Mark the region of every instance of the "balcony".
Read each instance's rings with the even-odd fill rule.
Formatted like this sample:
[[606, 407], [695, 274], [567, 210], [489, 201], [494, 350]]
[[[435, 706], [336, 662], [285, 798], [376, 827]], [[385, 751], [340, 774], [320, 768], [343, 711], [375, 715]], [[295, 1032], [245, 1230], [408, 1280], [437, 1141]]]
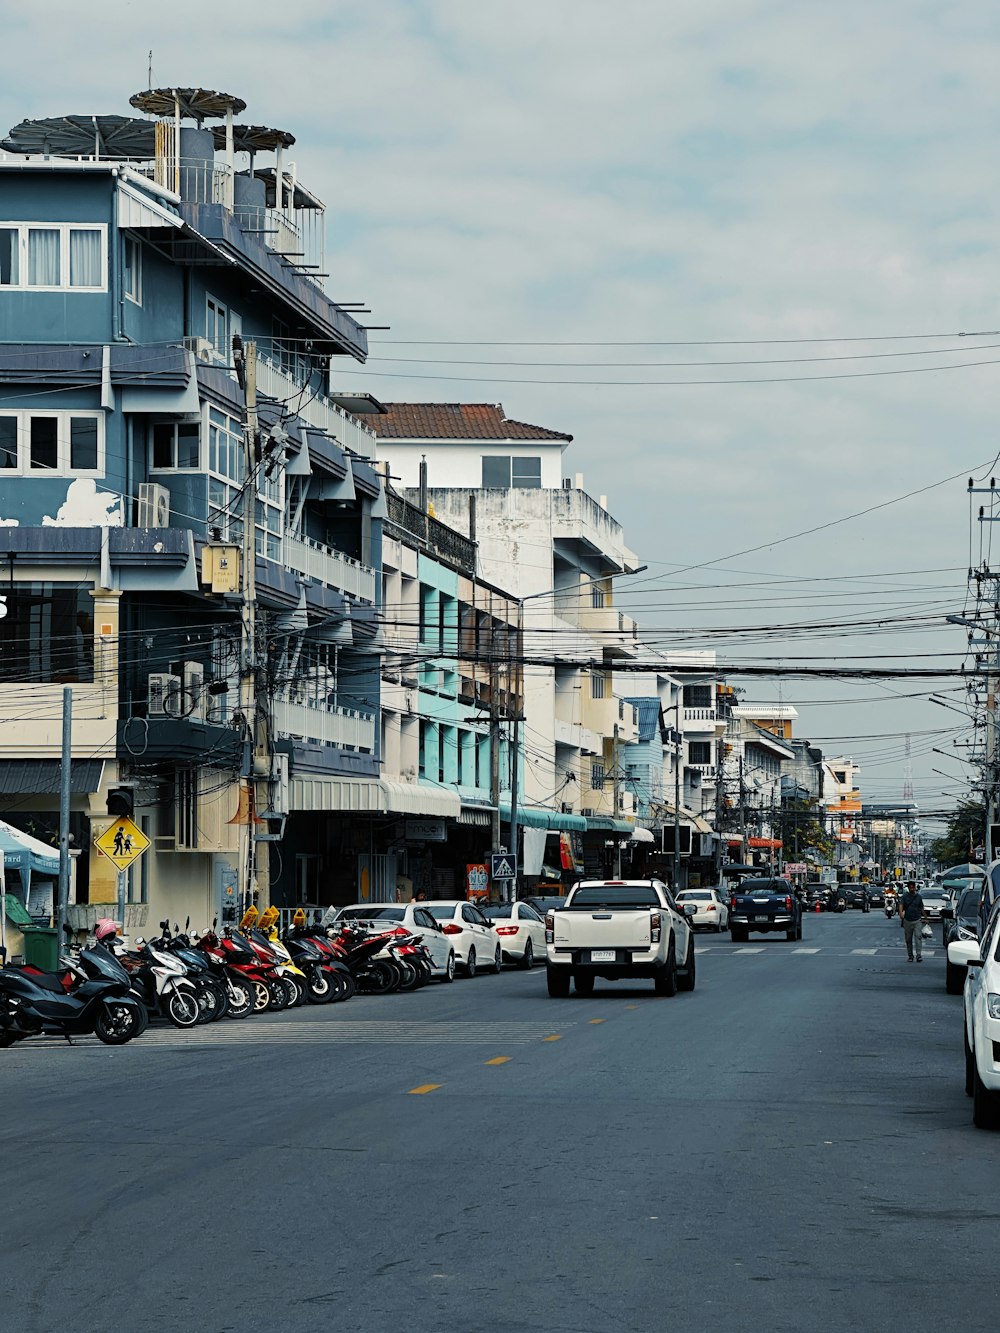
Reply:
[[369, 460], [375, 457], [375, 434], [322, 393], [316, 394], [314, 389], [307, 389], [287, 372], [260, 355], [257, 362], [257, 389], [260, 394], [288, 404], [290, 411], [313, 426], [328, 433], [342, 447]]
[[285, 535], [282, 542], [282, 560], [286, 568], [308, 577], [320, 583], [371, 603], [375, 602], [377, 574], [375, 570], [345, 554], [315, 541]]
[[[6, 682], [0, 697], [0, 753], [5, 760], [26, 759], [59, 759], [61, 753], [63, 684], [41, 683], [22, 684]], [[73, 758], [90, 758], [113, 759], [115, 755], [118, 702], [116, 682], [112, 674], [104, 673], [104, 683], [73, 683], [72, 734]]]
[[345, 748], [373, 751], [375, 743], [375, 718], [356, 711], [334, 707], [318, 707], [278, 700], [273, 703], [273, 725], [276, 733], [282, 736]]
[[684, 722], [707, 722], [714, 725], [717, 719], [717, 711], [715, 707], [684, 707], [683, 712]]
[[400, 532], [416, 538], [425, 547], [474, 576], [476, 568], [476, 557], [477, 545], [463, 534], [434, 518], [392, 490], [387, 488], [385, 497], [388, 511], [388, 524]]
[[700, 774], [703, 781], [707, 780], [714, 781], [717, 775], [717, 768], [715, 764], [710, 764], [686, 763], [684, 766], [687, 771]]
[[588, 605], [581, 607], [578, 613], [578, 621], [580, 629], [592, 635], [608, 656], [630, 657], [635, 656], [638, 650], [637, 628], [635, 620], [611, 606], [595, 607]]
[[579, 724], [556, 717], [554, 721], [554, 736], [555, 744], [580, 751], [584, 754], [599, 755], [603, 750], [602, 738], [595, 732]]

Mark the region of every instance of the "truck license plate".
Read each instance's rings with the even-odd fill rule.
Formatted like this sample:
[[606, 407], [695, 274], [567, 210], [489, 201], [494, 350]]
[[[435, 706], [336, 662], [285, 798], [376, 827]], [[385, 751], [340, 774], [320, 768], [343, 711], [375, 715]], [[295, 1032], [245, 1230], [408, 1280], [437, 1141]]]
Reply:
[[614, 962], [616, 959], [616, 950], [592, 950], [590, 956], [592, 962]]
[[757, 921], [767, 921], [768, 917], [765, 915], [756, 915], [752, 917], [752, 920]]

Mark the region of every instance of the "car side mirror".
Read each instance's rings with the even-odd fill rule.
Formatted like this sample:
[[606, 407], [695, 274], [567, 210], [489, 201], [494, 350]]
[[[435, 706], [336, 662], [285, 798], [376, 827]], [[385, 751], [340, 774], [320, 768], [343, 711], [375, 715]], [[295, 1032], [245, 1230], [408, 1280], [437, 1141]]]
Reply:
[[692, 902], [685, 902], [682, 907], [682, 914], [688, 917], [692, 917], [697, 914], [698, 908], [696, 903]]
[[948, 961], [952, 966], [963, 967], [977, 967], [982, 966], [981, 947], [979, 941], [963, 940], [956, 940], [948, 945], [947, 954]]
[[949, 906], [942, 907], [942, 918], [949, 919], [954, 919], [954, 914], [953, 909]]

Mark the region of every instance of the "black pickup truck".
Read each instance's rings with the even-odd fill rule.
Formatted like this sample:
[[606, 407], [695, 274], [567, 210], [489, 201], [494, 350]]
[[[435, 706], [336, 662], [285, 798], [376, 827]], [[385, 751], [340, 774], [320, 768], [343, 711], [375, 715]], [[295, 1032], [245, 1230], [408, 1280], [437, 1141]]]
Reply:
[[746, 942], [750, 932], [784, 932], [788, 941], [802, 939], [802, 908], [789, 881], [778, 878], [744, 879], [731, 896], [729, 924], [732, 942]]

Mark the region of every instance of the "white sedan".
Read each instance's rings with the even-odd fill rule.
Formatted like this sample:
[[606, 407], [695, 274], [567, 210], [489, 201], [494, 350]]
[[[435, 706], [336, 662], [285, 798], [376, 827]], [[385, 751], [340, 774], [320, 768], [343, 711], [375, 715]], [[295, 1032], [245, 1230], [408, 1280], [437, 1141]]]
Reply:
[[334, 924], [363, 924], [375, 933], [402, 928], [419, 937], [429, 950], [434, 976], [449, 982], [454, 981], [457, 951], [431, 913], [425, 909], [431, 905], [420, 902], [411, 902], [404, 904], [370, 903], [352, 905], [338, 909], [332, 919]]
[[980, 1129], [1000, 1129], [1000, 908], [994, 908], [982, 940], [955, 940], [948, 946], [947, 955], [949, 965], [967, 968], [964, 992], [964, 1016], [966, 1091], [973, 1099], [973, 1122]]
[[685, 889], [676, 894], [676, 900], [681, 907], [686, 903], [694, 903], [698, 911], [689, 919], [694, 928], [705, 928], [717, 933], [727, 928], [729, 917], [728, 905], [717, 889]]
[[474, 905], [464, 900], [430, 901], [421, 905], [434, 917], [454, 949], [457, 961], [471, 979], [480, 969], [487, 968], [499, 974], [502, 962], [501, 946], [493, 926]]
[[482, 909], [483, 915], [493, 923], [505, 961], [512, 962], [525, 969], [531, 969], [536, 959], [541, 963], [545, 958], [545, 929], [543, 919], [531, 905], [525, 902], [510, 903], [486, 906]]

